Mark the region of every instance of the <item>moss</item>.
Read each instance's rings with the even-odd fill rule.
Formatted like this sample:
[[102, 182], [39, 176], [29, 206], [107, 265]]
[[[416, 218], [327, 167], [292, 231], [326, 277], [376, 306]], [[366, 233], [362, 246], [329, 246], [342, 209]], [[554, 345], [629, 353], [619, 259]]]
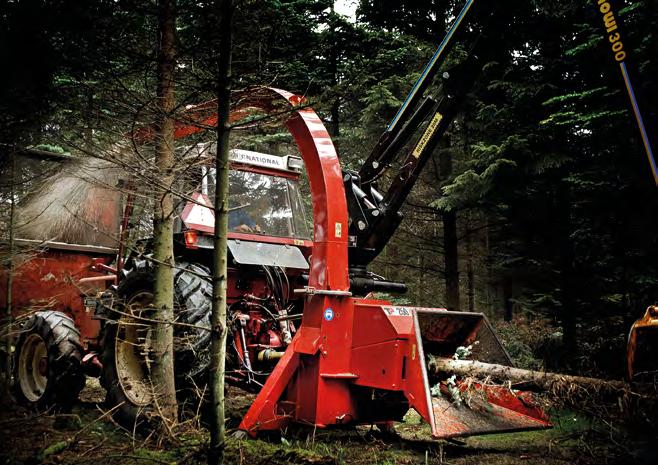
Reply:
[[69, 445], [69, 441], [59, 441], [52, 444], [45, 448], [39, 456], [41, 461], [45, 459], [51, 455], [57, 454], [65, 450]]
[[257, 458], [260, 461], [267, 459], [267, 463], [277, 464], [298, 463], [302, 464], [307, 463], [319, 464], [324, 463], [335, 463], [336, 451], [333, 447], [329, 448], [320, 443], [320, 447], [306, 448], [304, 444], [294, 440], [289, 441], [287, 440], [279, 444], [274, 443], [262, 440], [239, 439], [229, 438], [227, 442], [226, 454], [227, 458], [227, 463], [240, 463], [241, 458], [247, 463]]
[[[284, 441], [279, 434], [256, 440], [242, 440], [232, 437], [228, 438], [225, 464], [266, 463], [270, 465], [282, 465], [292, 463], [303, 465], [407, 465], [448, 463], [452, 465], [506, 465], [519, 463], [557, 465], [615, 463], [613, 459], [624, 456], [628, 458], [628, 449], [637, 457], [653, 457], [653, 450], [636, 451], [633, 443], [625, 444], [626, 451], [614, 449], [606, 426], [574, 412], [563, 410], [550, 413], [555, 429], [518, 433], [490, 435], [468, 438], [461, 443], [432, 440], [429, 428], [416, 413], [407, 414], [404, 422], [395, 426], [400, 438], [386, 436], [367, 426], [362, 426], [352, 429], [328, 429], [290, 428], [283, 433]], [[42, 416], [34, 418], [22, 430], [25, 434], [12, 436], [10, 447], [0, 452], [0, 463], [33, 463], [48, 446], [54, 446], [48, 460], [74, 464], [82, 452], [90, 463], [127, 464], [170, 464], [183, 462], [192, 464], [205, 462], [209, 439], [207, 431], [190, 428], [179, 434], [177, 444], [162, 451], [149, 442], [134, 450], [130, 448], [130, 440], [123, 431], [117, 429], [108, 421], [89, 422], [99, 419], [96, 409], [80, 408], [77, 412], [86, 428], [79, 433], [79, 440], [63, 450], [58, 450], [70, 438], [72, 434], [52, 429], [53, 417]], [[635, 463], [653, 463], [639, 460]]]
[[165, 450], [145, 448], [135, 448], [131, 455], [150, 460], [153, 462], [162, 462], [174, 464], [178, 459], [182, 458], [184, 454], [182, 450], [177, 448], [169, 448]]

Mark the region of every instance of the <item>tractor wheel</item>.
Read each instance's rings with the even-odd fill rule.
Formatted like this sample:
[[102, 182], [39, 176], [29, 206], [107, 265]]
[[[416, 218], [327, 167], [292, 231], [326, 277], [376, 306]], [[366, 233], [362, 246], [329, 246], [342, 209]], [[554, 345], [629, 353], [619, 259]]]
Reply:
[[[149, 353], [153, 327], [139, 318], [154, 318], [152, 305], [153, 300], [154, 274], [152, 268], [146, 267], [131, 272], [118, 286], [117, 293], [125, 301], [125, 307], [119, 308], [111, 315], [112, 323], [106, 323], [103, 333], [102, 352], [103, 371], [102, 382], [107, 391], [108, 404], [116, 408], [114, 416], [122, 425], [130, 427], [148, 424], [148, 418], [152, 412], [153, 388], [150, 381]], [[210, 310], [210, 283], [202, 278], [208, 275], [207, 269], [194, 264], [179, 264], [175, 277], [175, 309], [176, 321], [209, 326]], [[181, 393], [189, 391], [194, 379], [204, 372], [207, 365], [209, 338], [206, 331], [183, 326], [175, 326], [174, 331], [175, 370], [177, 391]]]
[[[212, 300], [212, 284], [209, 269], [196, 264], [182, 264], [175, 278], [175, 285], [176, 297], [178, 304], [177, 321], [184, 323], [210, 328], [211, 324]], [[176, 375], [182, 387], [194, 386], [205, 378], [210, 362], [210, 354], [211, 332], [205, 329], [182, 326], [175, 329], [175, 337], [178, 343], [175, 359]]]
[[85, 378], [81, 365], [83, 350], [79, 332], [73, 320], [66, 314], [56, 311], [47, 311], [34, 313], [21, 327], [21, 334], [17, 342], [14, 364], [14, 392], [17, 400], [22, 404], [39, 411], [51, 408], [64, 411], [69, 411], [85, 384]]

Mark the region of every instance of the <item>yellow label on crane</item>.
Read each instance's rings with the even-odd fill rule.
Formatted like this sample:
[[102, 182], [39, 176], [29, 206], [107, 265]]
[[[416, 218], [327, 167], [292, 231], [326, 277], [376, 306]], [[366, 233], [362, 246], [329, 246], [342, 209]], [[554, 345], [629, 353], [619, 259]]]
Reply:
[[437, 111], [433, 117], [423, 134], [420, 140], [414, 149], [412, 154], [415, 158], [419, 158], [421, 154], [425, 148], [436, 131], [439, 125], [443, 118], [443, 115]]

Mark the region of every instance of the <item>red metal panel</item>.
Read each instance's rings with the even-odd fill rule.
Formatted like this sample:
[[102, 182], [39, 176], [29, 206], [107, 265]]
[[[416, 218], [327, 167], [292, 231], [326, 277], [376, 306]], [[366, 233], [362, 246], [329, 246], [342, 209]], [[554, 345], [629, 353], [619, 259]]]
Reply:
[[549, 419], [543, 410], [539, 408], [533, 394], [529, 392], [518, 391], [506, 386], [484, 386], [476, 385], [476, 388], [481, 390], [489, 403], [495, 404], [517, 412], [526, 416], [534, 418], [548, 424]]
[[422, 351], [422, 347], [415, 335], [409, 339], [406, 363], [407, 368], [404, 383], [404, 389], [405, 395], [409, 403], [409, 407], [412, 408], [434, 429], [434, 419], [430, 398], [429, 385], [425, 365], [425, 360]]
[[[240, 429], [255, 435], [256, 430], [275, 430], [281, 428], [290, 418], [286, 415], [281, 415], [277, 409], [277, 402], [287, 387], [299, 364], [299, 355], [292, 350], [289, 347], [268, 378], [263, 388], [249, 410], [244, 416], [240, 425]], [[299, 337], [299, 332], [295, 337]]]
[[[66, 250], [48, 249], [23, 255], [23, 261], [16, 264], [12, 289], [14, 314], [15, 317], [25, 313], [41, 310], [57, 310], [71, 315], [81, 331], [82, 339], [85, 344], [97, 339], [101, 324], [96, 320], [92, 320], [93, 315], [87, 312], [84, 306], [82, 295], [93, 295], [98, 291], [106, 289], [108, 281], [89, 281], [80, 283], [78, 279], [93, 277], [104, 277], [103, 273], [93, 272], [91, 268], [96, 259], [89, 253]], [[6, 306], [6, 286], [0, 286], [0, 302]], [[6, 283], [6, 270], [0, 272], [0, 282]], [[108, 263], [114, 258], [108, 255], [104, 260]]]
[[[374, 304], [368, 300], [355, 299], [355, 307], [353, 328], [354, 334], [354, 347], [374, 344], [397, 339], [398, 333], [382, 309], [382, 305]], [[410, 328], [414, 324], [412, 320]]]
[[[354, 323], [354, 346], [368, 345], [398, 338], [408, 338], [414, 334], [414, 323], [411, 310], [406, 307], [397, 307], [391, 306], [390, 302], [377, 300], [363, 299], [354, 299], [356, 308]], [[401, 308], [405, 312], [399, 312]]]
[[329, 296], [324, 298], [321, 305], [311, 310], [322, 314], [321, 325], [321, 337], [318, 365], [319, 373], [326, 376], [307, 380], [306, 385], [317, 383], [319, 387], [315, 401], [316, 405], [315, 423], [328, 425], [352, 422], [356, 416], [349, 385], [350, 378], [334, 379], [325, 375], [342, 375], [349, 372], [352, 349], [353, 303], [351, 298]]
[[[390, 302], [359, 299], [356, 305], [354, 328], [354, 350], [352, 370], [360, 376], [355, 384], [367, 386], [372, 383], [373, 387], [384, 388], [383, 378], [378, 379], [371, 372], [370, 364], [376, 364], [379, 370], [384, 370], [388, 373], [400, 373], [400, 377], [388, 379], [390, 390], [402, 389], [409, 403], [409, 407], [415, 409], [430, 425], [434, 418], [432, 414], [428, 385], [422, 353], [422, 345], [416, 337], [416, 330], [413, 316], [415, 308], [391, 306]], [[395, 354], [383, 352], [380, 358], [370, 352], [373, 347], [382, 348], [388, 345], [398, 349]], [[422, 309], [427, 312], [443, 314], [444, 309]], [[365, 348], [371, 360], [361, 354]], [[404, 377], [402, 374], [404, 364]]]
[[352, 352], [352, 370], [358, 377], [353, 383], [357, 385], [367, 386], [380, 389], [393, 390], [403, 390], [403, 365], [406, 372], [406, 363], [407, 341], [401, 340], [391, 341], [354, 348]]
[[319, 328], [316, 328], [302, 325], [299, 329], [296, 336], [291, 344], [295, 352], [307, 355], [315, 355], [319, 349], [321, 336]]
[[[443, 439], [455, 437], [494, 433], [518, 431], [533, 429], [542, 429], [552, 427], [542, 412], [536, 408], [529, 409], [517, 398], [518, 394], [514, 394], [504, 387], [489, 387], [485, 390], [481, 390], [476, 386], [472, 386], [466, 401], [459, 403], [454, 402], [444, 390], [443, 395], [431, 398], [436, 427], [431, 430], [434, 437]], [[502, 405], [494, 401], [504, 399], [506, 403]]]
[[300, 365], [295, 377], [294, 382], [288, 390], [294, 390], [294, 394], [285, 397], [286, 400], [295, 402], [295, 421], [302, 421], [311, 424], [318, 424], [317, 413], [318, 383], [314, 381], [317, 380], [319, 375], [319, 356], [300, 356]]

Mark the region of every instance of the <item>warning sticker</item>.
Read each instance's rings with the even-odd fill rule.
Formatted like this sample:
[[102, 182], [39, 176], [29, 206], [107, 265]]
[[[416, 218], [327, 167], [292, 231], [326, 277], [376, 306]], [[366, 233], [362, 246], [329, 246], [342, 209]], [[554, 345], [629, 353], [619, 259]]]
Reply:
[[433, 117], [422, 136], [420, 140], [414, 149], [412, 153], [415, 158], [419, 158], [425, 148], [436, 131], [439, 125], [443, 118], [443, 115], [437, 111]]
[[412, 312], [411, 308], [401, 307], [383, 306], [382, 308], [386, 313], [387, 315], [392, 316], [411, 316]]
[[215, 217], [213, 211], [209, 206], [212, 205], [210, 201], [206, 195], [198, 193], [194, 193], [193, 198], [194, 202], [188, 202], [181, 214], [181, 219], [188, 228], [210, 233], [214, 232], [214, 227]]

